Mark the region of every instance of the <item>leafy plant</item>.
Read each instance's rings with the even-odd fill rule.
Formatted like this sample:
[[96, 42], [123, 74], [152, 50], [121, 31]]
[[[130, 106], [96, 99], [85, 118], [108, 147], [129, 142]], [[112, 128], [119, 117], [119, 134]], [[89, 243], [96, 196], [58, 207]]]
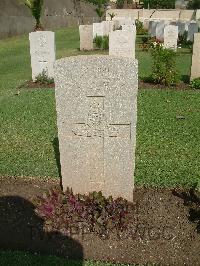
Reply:
[[35, 31], [44, 29], [42, 28], [40, 20], [41, 18], [43, 4], [43, 0], [23, 0], [25, 5], [31, 10], [32, 15], [35, 19], [36, 20]]
[[178, 45], [181, 45], [181, 47], [186, 47], [184, 48], [189, 47], [192, 45], [192, 42], [187, 40], [188, 32], [187, 31], [183, 31], [185, 32], [181, 35], [179, 35], [178, 40]]
[[108, 15], [110, 16], [111, 22], [115, 16], [115, 13], [108, 13]]
[[41, 84], [48, 85], [54, 83], [54, 79], [49, 77], [48, 76], [45, 70], [43, 70], [41, 74], [39, 74], [36, 78], [36, 82], [40, 83]]
[[175, 55], [176, 57], [176, 52], [171, 49], [169, 49], [165, 48], [163, 44], [154, 42], [151, 49], [151, 53], [153, 60], [153, 66], [152, 73], [151, 77], [154, 83], [161, 84], [168, 86], [174, 85], [177, 83], [178, 79], [178, 73], [176, 69], [176, 62]]
[[99, 235], [105, 234], [112, 231], [121, 231], [126, 228], [128, 221], [129, 214], [132, 207], [125, 199], [119, 198], [114, 200], [111, 196], [107, 198], [102, 195], [102, 192], [93, 192], [86, 196], [87, 195], [74, 194], [70, 188], [64, 194], [61, 190], [52, 189], [41, 197], [37, 197], [36, 202], [36, 212], [39, 216], [43, 218], [45, 222], [45, 227], [48, 231], [52, 230], [56, 231], [60, 231], [63, 233], [69, 233], [72, 228], [79, 230], [83, 228], [90, 232], [93, 232]]
[[138, 35], [142, 35], [147, 34], [147, 30], [144, 29], [144, 26], [142, 22], [137, 19], [136, 20], [135, 22], [136, 26], [136, 30]]
[[188, 4], [187, 5], [187, 9], [200, 9], [200, 1], [198, 0], [189, 0]]
[[190, 86], [194, 89], [200, 89], [200, 77], [198, 78], [196, 78], [191, 81], [191, 85]]
[[94, 38], [94, 42], [96, 46], [96, 48], [103, 50], [108, 50], [109, 48], [109, 36], [105, 35], [106, 36], [101, 37], [103, 36], [97, 36]]
[[145, 0], [141, 1], [144, 3], [144, 8], [148, 8], [155, 9], [159, 8], [162, 9], [174, 9], [175, 7], [175, 0]]
[[118, 9], [122, 9], [123, 8], [125, 3], [129, 4], [133, 3], [133, 0], [117, 0], [116, 3], [116, 8]]

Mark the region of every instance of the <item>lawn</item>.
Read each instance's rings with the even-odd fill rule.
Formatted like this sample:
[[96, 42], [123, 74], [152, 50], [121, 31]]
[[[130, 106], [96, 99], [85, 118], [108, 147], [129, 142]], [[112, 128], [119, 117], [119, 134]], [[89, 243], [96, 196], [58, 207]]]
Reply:
[[[29, 176], [58, 178], [59, 174], [55, 154], [57, 147], [57, 134], [54, 89], [46, 89], [30, 90], [23, 88], [17, 89], [23, 82], [31, 79], [31, 73], [29, 51], [28, 35], [0, 40], [0, 122], [1, 127], [0, 132], [1, 143], [0, 148], [0, 176]], [[137, 185], [173, 187], [182, 186], [191, 186], [200, 179], [199, 162], [200, 140], [200, 121], [199, 110], [200, 95], [199, 91], [149, 90], [140, 89], [138, 99], [138, 116], [137, 139], [136, 168], [135, 181]], [[79, 42], [78, 29], [70, 28], [56, 31], [57, 58], [73, 55], [83, 54], [78, 50]], [[191, 54], [185, 48], [178, 52], [177, 65], [182, 78], [188, 76], [190, 71]], [[151, 56], [137, 47], [136, 56], [139, 60], [139, 77], [149, 76], [151, 69]]]
[[[96, 262], [90, 261], [77, 261], [65, 260], [67, 259], [51, 256], [43, 256], [36, 254], [32, 254], [21, 252], [14, 252], [8, 251], [6, 252], [0, 252], [0, 265], [17, 266], [40, 266], [44, 265], [53, 266], [113, 266], [113, 264], [111, 263]], [[115, 264], [115, 266], [126, 266], [123, 264]]]

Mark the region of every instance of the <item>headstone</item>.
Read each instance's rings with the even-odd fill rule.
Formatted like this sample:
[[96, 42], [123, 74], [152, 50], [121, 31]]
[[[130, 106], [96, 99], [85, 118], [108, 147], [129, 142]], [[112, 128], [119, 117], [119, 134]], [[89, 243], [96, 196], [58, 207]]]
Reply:
[[188, 24], [186, 24], [186, 22], [177, 21], [178, 31], [179, 36], [183, 36], [184, 32], [187, 31], [188, 31]]
[[200, 76], [200, 33], [195, 33], [194, 36], [193, 53], [192, 59], [191, 76], [191, 80], [197, 78], [199, 78]]
[[118, 30], [111, 32], [109, 38], [109, 55], [116, 56], [126, 57], [130, 57], [135, 58], [135, 41], [136, 37], [134, 31], [129, 31]]
[[160, 41], [163, 41], [164, 39], [164, 29], [166, 25], [169, 25], [169, 22], [167, 21], [162, 21], [158, 23], [156, 27], [156, 39]]
[[135, 20], [132, 19], [128, 17], [126, 18], [118, 18], [117, 20], [119, 24], [119, 26], [126, 25], [135, 25]]
[[151, 21], [149, 27], [149, 32], [151, 36], [151, 37], [155, 37], [156, 35], [156, 29], [159, 22], [157, 21]]
[[93, 39], [97, 36], [104, 36], [104, 25], [101, 23], [93, 23]]
[[164, 47], [169, 49], [173, 49], [175, 52], [177, 49], [178, 33], [178, 27], [179, 26], [169, 25], [165, 27], [164, 32]]
[[188, 33], [187, 40], [193, 42], [194, 38], [194, 33], [198, 33], [198, 24], [195, 22], [191, 22], [188, 26]]
[[122, 25], [122, 31], [129, 31], [134, 32], [135, 38], [136, 40], [136, 26], [134, 25]]
[[147, 19], [146, 18], [143, 22], [143, 26], [145, 30], [148, 30], [149, 28], [149, 20]]
[[138, 75], [138, 61], [130, 58], [123, 58], [108, 56], [77, 56], [57, 60], [55, 66], [55, 81], [56, 87], [55, 91], [56, 99], [57, 119], [59, 143], [63, 189], [72, 188], [75, 193], [87, 194], [92, 191], [102, 191], [105, 196], [122, 197], [132, 202], [133, 197], [136, 133], [137, 107]]
[[79, 26], [80, 42], [80, 50], [93, 50], [93, 26], [91, 25], [81, 25]]
[[103, 35], [109, 35], [110, 29], [110, 21], [102, 21], [101, 24], [102, 22], [103, 31]]
[[54, 32], [48, 31], [38, 31], [36, 32], [32, 32], [29, 34], [30, 48], [31, 61], [32, 73], [32, 77], [33, 81], [36, 81], [37, 76], [40, 74], [45, 73], [49, 78], [53, 78], [54, 76], [55, 51], [55, 36]]

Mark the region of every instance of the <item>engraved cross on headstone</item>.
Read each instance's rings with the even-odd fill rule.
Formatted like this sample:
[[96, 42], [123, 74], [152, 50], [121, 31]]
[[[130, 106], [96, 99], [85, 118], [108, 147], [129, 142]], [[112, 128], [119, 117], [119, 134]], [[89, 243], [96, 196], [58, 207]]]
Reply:
[[91, 190], [97, 190], [97, 188], [102, 191], [102, 186], [104, 185], [106, 177], [104, 171], [104, 158], [105, 142], [105, 138], [115, 139], [120, 138], [125, 138], [131, 139], [131, 123], [108, 123], [106, 118], [105, 111], [105, 105], [104, 107], [105, 100], [105, 96], [87, 96], [88, 102], [88, 108], [89, 108], [85, 122], [79, 122], [75, 124], [72, 130], [73, 136], [89, 139], [90, 138], [88, 154], [88, 160], [90, 165], [89, 170], [90, 168], [90, 180]]

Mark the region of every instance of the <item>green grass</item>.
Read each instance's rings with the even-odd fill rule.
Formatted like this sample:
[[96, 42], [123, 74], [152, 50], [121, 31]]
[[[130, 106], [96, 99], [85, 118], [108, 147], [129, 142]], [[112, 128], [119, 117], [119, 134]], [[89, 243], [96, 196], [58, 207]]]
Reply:
[[[59, 176], [54, 150], [54, 146], [57, 135], [54, 91], [51, 89], [29, 90], [22, 88], [19, 95], [16, 95], [17, 87], [25, 81], [31, 79], [31, 73], [29, 51], [28, 35], [0, 40], [0, 136], [1, 141], [0, 150], [0, 175], [5, 176], [48, 176], [58, 178]], [[199, 128], [200, 122], [199, 110], [200, 94], [198, 91], [148, 90], [140, 90], [138, 98], [138, 116], [137, 139], [136, 170], [136, 185], [163, 186], [189, 186], [200, 179], [199, 162], [200, 138], [200, 132]], [[84, 54], [78, 50], [79, 44], [78, 29], [69, 28], [56, 31], [56, 40], [57, 58], [73, 55]], [[137, 45], [136, 55], [139, 60], [139, 77], [149, 76], [151, 70], [151, 60], [150, 55], [146, 52], [142, 52]], [[191, 54], [187, 50], [178, 51], [177, 64], [182, 77], [189, 75], [190, 68]], [[179, 115], [184, 116], [186, 119], [175, 119]], [[96, 52], [89, 52], [93, 54]]]
[[[115, 264], [110, 263], [97, 262], [89, 261], [83, 261], [79, 260], [79, 261], [68, 260], [66, 259], [53, 256], [44, 256], [36, 254], [31, 254], [23, 252], [2, 251], [0, 253], [0, 265], [17, 266], [40, 266], [44, 265], [53, 266], [111, 266]], [[116, 264], [114, 265], [117, 266], [125, 266], [125, 264]]]

